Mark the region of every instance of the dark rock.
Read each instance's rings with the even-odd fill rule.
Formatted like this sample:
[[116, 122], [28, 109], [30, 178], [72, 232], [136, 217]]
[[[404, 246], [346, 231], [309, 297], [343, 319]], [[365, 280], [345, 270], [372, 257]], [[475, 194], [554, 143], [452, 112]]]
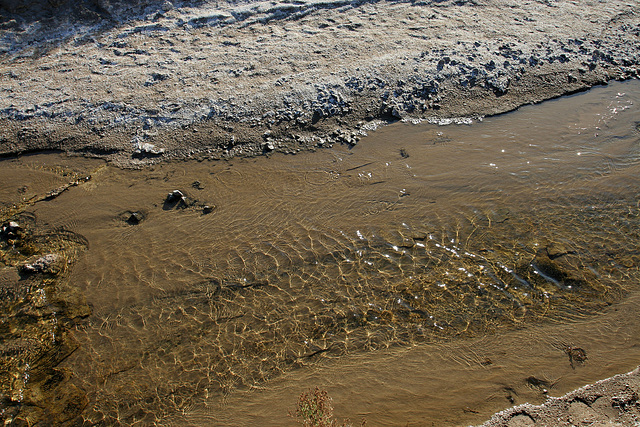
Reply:
[[550, 258], [546, 248], [543, 249], [539, 250], [532, 264], [534, 268], [545, 280], [550, 281], [556, 284], [561, 284], [569, 275], [555, 262]]
[[273, 151], [275, 148], [274, 144], [271, 142], [267, 142], [263, 144], [263, 150], [266, 152]]
[[51, 191], [46, 194], [45, 200], [49, 201], [54, 199], [61, 195], [64, 192], [68, 190], [69, 186], [62, 186], [58, 188]]
[[143, 221], [145, 217], [141, 212], [135, 211], [137, 212], [132, 212], [127, 221], [130, 225], [136, 225]]
[[189, 202], [188, 202], [187, 198], [183, 192], [179, 190], [174, 190], [168, 194], [165, 200], [163, 208], [165, 210], [169, 210], [177, 207], [181, 208], [185, 208], [189, 206]]
[[546, 251], [548, 256], [551, 260], [555, 260], [561, 257], [568, 255], [575, 255], [578, 253], [574, 249], [564, 244], [560, 243], [551, 243], [546, 247]]
[[213, 212], [214, 208], [214, 206], [206, 205], [203, 208], [203, 214], [209, 214]]
[[506, 76], [493, 76], [488, 78], [487, 78], [486, 82], [488, 87], [492, 89], [497, 96], [504, 95], [508, 90], [510, 83], [510, 79]]
[[183, 193], [179, 190], [174, 190], [168, 194], [166, 200], [166, 201], [170, 203], [177, 202], [181, 200], [184, 200], [185, 197]]
[[4, 234], [10, 237], [14, 235], [21, 229], [20, 225], [17, 222], [11, 221], [2, 227], [2, 234]]
[[584, 269], [576, 252], [565, 246], [560, 244], [551, 244], [549, 247], [541, 248], [536, 254], [530, 265], [534, 270], [538, 274], [545, 280], [565, 289], [578, 289], [588, 285], [591, 280], [595, 280], [594, 273], [587, 269]]
[[144, 86], [149, 86], [153, 85], [158, 82], [164, 81], [170, 78], [168, 74], [157, 73], [153, 72], [155, 73], [151, 73], [151, 80], [147, 81]]
[[525, 381], [527, 384], [534, 388], [538, 388], [542, 390], [545, 390], [552, 387], [552, 383], [544, 379], [538, 378], [534, 376], [529, 376]]
[[167, 12], [171, 10], [173, 10], [174, 6], [170, 1], [166, 0], [165, 0], [161, 7], [163, 11]]
[[581, 365], [585, 363], [588, 358], [585, 350], [579, 347], [567, 346], [563, 349], [569, 358], [570, 364], [573, 370], [575, 369], [575, 365]]

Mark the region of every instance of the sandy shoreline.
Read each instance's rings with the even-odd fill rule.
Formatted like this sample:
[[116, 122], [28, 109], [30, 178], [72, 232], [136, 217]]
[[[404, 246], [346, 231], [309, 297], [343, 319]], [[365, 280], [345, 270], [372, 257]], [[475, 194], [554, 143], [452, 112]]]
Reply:
[[[149, 2], [145, 5], [124, 6], [104, 1], [92, 10], [82, 1], [73, 6], [64, 2], [56, 15], [47, 9], [27, 8], [17, 0], [0, 11], [0, 72], [3, 95], [0, 99], [0, 156], [51, 150], [104, 158], [122, 167], [137, 167], [167, 159], [202, 158], [219, 159], [278, 151], [288, 153], [330, 146], [336, 143], [355, 145], [368, 129], [396, 120], [462, 121], [500, 113], [617, 79], [638, 78], [640, 67], [640, 5], [616, 0], [607, 2], [505, 1], [362, 2], [308, 0], [297, 2], [191, 3]], [[639, 425], [640, 371], [635, 370], [574, 391], [540, 406], [523, 405], [498, 413], [482, 426]]]

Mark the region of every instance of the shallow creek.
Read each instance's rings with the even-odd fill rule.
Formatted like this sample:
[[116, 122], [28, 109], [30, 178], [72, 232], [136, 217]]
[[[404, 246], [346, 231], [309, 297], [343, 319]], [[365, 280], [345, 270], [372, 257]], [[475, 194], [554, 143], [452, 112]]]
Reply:
[[[338, 146], [316, 152], [214, 162], [171, 162], [140, 170], [120, 170], [96, 161], [47, 154], [2, 160], [2, 202], [11, 202], [61, 185], [64, 170], [86, 171], [92, 178], [26, 210], [37, 226], [84, 236], [89, 244], [72, 265], [67, 281], [84, 295], [93, 312], [73, 330], [80, 347], [63, 363], [90, 401], [82, 416], [92, 421], [173, 425], [294, 425], [287, 415], [301, 392], [318, 385], [332, 396], [338, 417], [366, 418], [369, 425], [458, 425], [482, 422], [495, 411], [526, 401], [537, 403], [607, 376], [632, 370], [640, 362], [640, 250], [640, 179], [639, 82], [629, 80], [467, 125], [396, 124], [373, 131], [355, 147]], [[184, 200], [166, 198], [174, 190], [181, 190]], [[587, 359], [571, 356], [576, 349], [586, 352]]]

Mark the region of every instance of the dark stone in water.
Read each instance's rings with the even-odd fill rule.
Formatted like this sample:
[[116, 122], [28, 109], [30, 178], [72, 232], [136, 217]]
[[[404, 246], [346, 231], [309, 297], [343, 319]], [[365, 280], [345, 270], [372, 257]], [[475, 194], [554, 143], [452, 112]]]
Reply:
[[576, 255], [577, 253], [576, 251], [570, 248], [566, 247], [562, 244], [556, 243], [552, 243], [554, 244], [549, 245], [546, 249], [548, 256], [551, 260], [555, 260], [564, 256], [571, 255]]
[[211, 214], [209, 213], [213, 212], [214, 208], [213, 206], [205, 205], [203, 208], [203, 214]]
[[68, 186], [62, 186], [47, 193], [45, 200], [49, 201], [54, 199], [64, 192], [68, 190]]
[[165, 200], [163, 208], [164, 210], [168, 210], [172, 209], [176, 207], [181, 207], [183, 208], [188, 206], [187, 199], [183, 192], [179, 190], [174, 190], [168, 194]]
[[15, 237], [16, 233], [20, 230], [20, 226], [17, 222], [11, 221], [10, 221], [2, 227], [2, 234], [7, 236], [8, 237]]
[[140, 212], [132, 212], [128, 219], [127, 218], [127, 223], [131, 224], [132, 225], [136, 225], [143, 221], [145, 219], [144, 215]]
[[551, 258], [546, 248], [539, 250], [532, 264], [537, 271], [545, 277], [545, 279], [549, 280], [557, 284], [562, 284], [569, 276], [565, 270], [564, 272], [560, 265]]
[[168, 194], [166, 200], [167, 202], [172, 203], [177, 202], [185, 197], [183, 193], [179, 190], [174, 190]]
[[530, 376], [526, 379], [526, 383], [532, 387], [542, 389], [546, 389], [551, 388], [553, 384], [546, 380], [538, 378], [534, 376]]

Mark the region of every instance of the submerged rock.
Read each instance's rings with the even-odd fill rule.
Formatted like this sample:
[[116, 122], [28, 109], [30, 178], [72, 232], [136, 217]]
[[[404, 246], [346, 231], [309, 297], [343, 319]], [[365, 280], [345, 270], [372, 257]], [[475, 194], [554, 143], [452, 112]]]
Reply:
[[21, 272], [30, 274], [37, 273], [41, 273], [56, 274], [60, 271], [63, 260], [61, 256], [57, 254], [52, 253], [40, 257], [29, 263], [24, 264], [21, 268]]

